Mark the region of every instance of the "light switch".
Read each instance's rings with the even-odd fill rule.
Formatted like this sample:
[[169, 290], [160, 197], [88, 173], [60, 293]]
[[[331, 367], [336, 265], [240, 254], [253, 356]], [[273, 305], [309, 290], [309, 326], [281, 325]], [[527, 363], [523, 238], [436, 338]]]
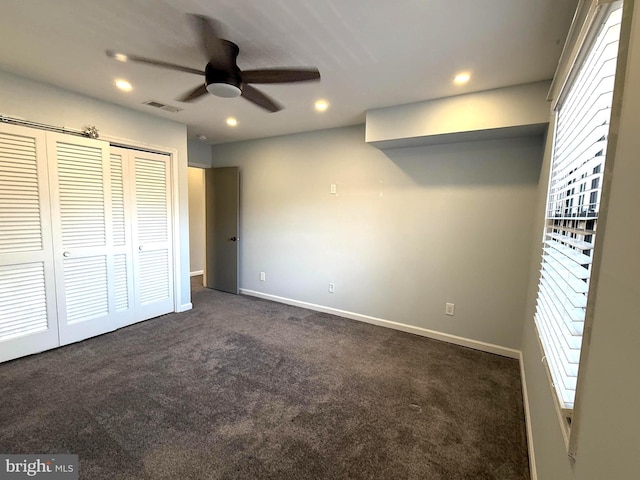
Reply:
[[451, 303], [446, 303], [445, 313], [446, 315], [453, 316], [455, 312], [455, 304]]

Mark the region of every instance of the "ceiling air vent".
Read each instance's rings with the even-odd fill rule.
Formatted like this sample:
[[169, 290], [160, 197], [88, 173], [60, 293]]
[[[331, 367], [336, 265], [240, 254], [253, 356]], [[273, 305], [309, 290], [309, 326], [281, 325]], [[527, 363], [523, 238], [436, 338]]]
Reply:
[[143, 103], [143, 104], [170, 112], [174, 113], [184, 110], [181, 108], [175, 107], [151, 100], [148, 101], [144, 102]]

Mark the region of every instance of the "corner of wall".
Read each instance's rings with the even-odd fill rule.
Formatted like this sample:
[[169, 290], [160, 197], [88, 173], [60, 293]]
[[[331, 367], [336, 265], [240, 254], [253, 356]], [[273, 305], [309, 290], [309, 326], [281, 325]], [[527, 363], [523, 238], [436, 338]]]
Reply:
[[210, 144], [198, 141], [188, 140], [187, 142], [188, 162], [188, 166], [200, 168], [210, 168], [212, 165], [212, 147]]

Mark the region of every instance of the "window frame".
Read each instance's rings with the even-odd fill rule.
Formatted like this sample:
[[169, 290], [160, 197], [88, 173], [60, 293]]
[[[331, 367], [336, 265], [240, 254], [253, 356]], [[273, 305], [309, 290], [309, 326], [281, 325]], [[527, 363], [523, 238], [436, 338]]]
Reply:
[[[545, 352], [538, 327], [534, 321], [534, 327], [545, 370], [550, 386], [556, 412], [561, 426], [561, 430], [570, 458], [575, 458], [577, 426], [576, 419], [579, 415], [582, 386], [581, 375], [587, 364], [595, 298], [597, 293], [598, 280], [602, 250], [602, 238], [604, 234], [609, 193], [609, 179], [615, 153], [615, 139], [611, 138], [611, 133], [618, 121], [620, 106], [616, 100], [621, 93], [624, 75], [620, 75], [626, 67], [626, 60], [620, 47], [629, 29], [628, 13], [622, 0], [593, 0], [585, 6], [586, 14], [582, 15], [577, 11], [549, 92], [548, 100], [552, 101], [552, 138], [550, 152], [549, 177], [545, 195], [544, 224], [542, 231], [542, 247], [548, 230], [548, 219], [549, 198], [555, 157], [559, 111], [564, 103], [569, 92], [574, 85], [577, 77], [612, 11], [622, 7], [622, 18], [616, 64], [616, 69], [606, 154], [604, 161], [604, 170], [599, 177], [600, 189], [600, 207], [597, 221], [598, 234], [593, 247], [592, 261], [579, 362], [579, 368], [574, 400], [574, 408], [570, 410], [564, 409], [555, 386], [551, 370], [545, 359]], [[584, 191], [575, 192], [582, 194], [586, 205], [591, 189], [585, 187]], [[585, 20], [576, 32], [576, 23], [580, 17]], [[540, 280], [543, 261], [537, 274]], [[536, 294], [536, 305], [538, 301], [539, 285]]]

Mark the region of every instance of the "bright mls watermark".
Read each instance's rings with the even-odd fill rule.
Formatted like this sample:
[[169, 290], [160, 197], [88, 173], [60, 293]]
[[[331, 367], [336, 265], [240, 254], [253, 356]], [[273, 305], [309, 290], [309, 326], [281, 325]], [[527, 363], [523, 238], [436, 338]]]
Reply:
[[78, 466], [79, 464], [78, 455], [60, 454], [61, 455], [41, 454], [19, 455], [0, 454], [0, 480], [36, 479], [59, 480], [78, 480]]

